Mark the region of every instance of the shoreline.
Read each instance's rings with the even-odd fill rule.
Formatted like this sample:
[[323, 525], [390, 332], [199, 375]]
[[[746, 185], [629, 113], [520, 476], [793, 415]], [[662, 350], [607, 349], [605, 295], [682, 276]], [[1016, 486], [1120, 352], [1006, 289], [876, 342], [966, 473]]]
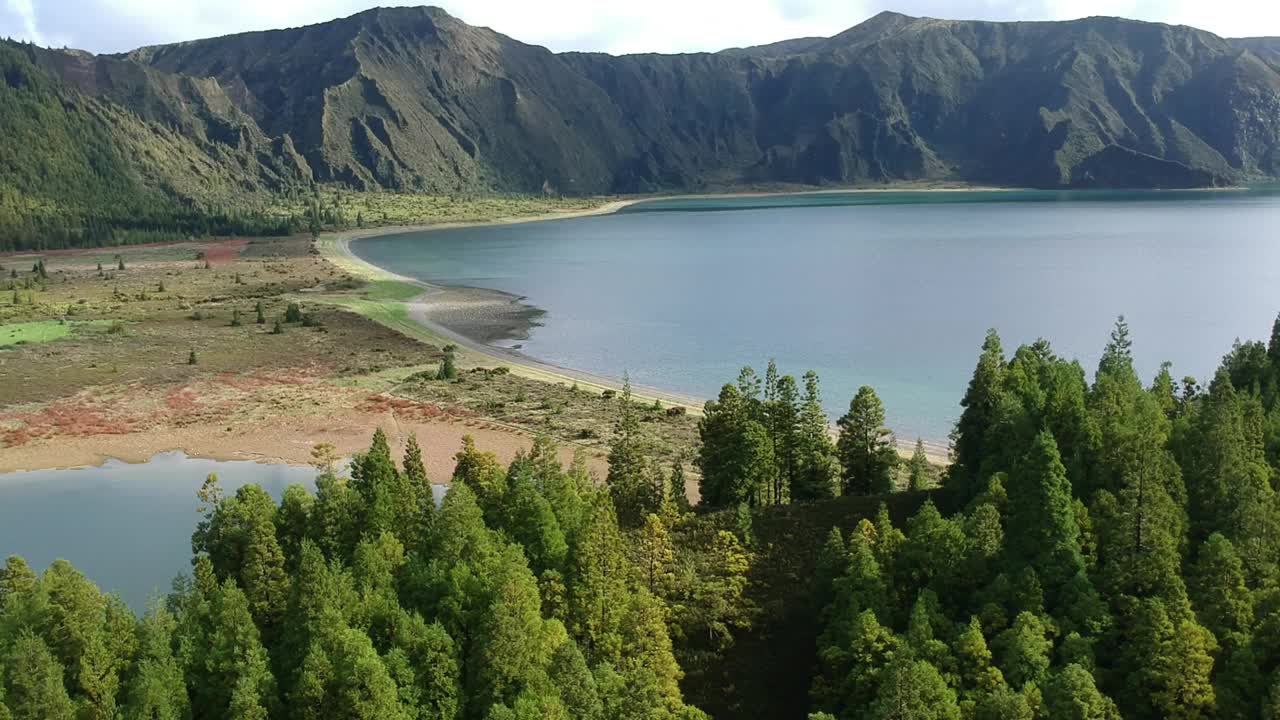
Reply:
[[[462, 306], [462, 312], [474, 311], [478, 307], [511, 309], [485, 318], [495, 324], [516, 316], [542, 313], [540, 309], [524, 303], [525, 299], [496, 289], [433, 284], [393, 272], [359, 258], [350, 247], [358, 240], [438, 230], [509, 225], [615, 214], [625, 208], [646, 202], [672, 198], [717, 199], [787, 195], [810, 195], [861, 192], [968, 192], [1011, 191], [1016, 189], [975, 187], [925, 188], [900, 188], [828, 189], [792, 192], [745, 192], [722, 194], [659, 196], [612, 201], [594, 209], [487, 221], [362, 229], [321, 235], [316, 243], [320, 255], [344, 270], [365, 280], [403, 282], [422, 288], [424, 293], [402, 303], [411, 322], [434, 338], [456, 345], [471, 354], [471, 362], [507, 364], [515, 373], [546, 382], [573, 384], [597, 390], [621, 391], [622, 381], [540, 360], [514, 349], [497, 346], [481, 337], [474, 337], [432, 315], [442, 312], [441, 305]], [[633, 384], [632, 393], [638, 401], [658, 401], [667, 406], [683, 406], [690, 414], [701, 415], [706, 398]], [[950, 464], [950, 443], [925, 438], [924, 446], [931, 463], [944, 466]], [[896, 439], [899, 455], [907, 459], [914, 452], [915, 441]], [[508, 334], [503, 338], [519, 340]], [[526, 322], [528, 328], [536, 323]]]

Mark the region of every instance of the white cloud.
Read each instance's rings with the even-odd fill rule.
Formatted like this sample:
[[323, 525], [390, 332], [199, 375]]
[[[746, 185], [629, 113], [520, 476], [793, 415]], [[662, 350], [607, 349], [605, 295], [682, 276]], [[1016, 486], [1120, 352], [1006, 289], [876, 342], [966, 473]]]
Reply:
[[[435, 0], [453, 14], [472, 24], [485, 25], [523, 41], [545, 45], [555, 50], [593, 50], [611, 52], [667, 52], [713, 50], [803, 36], [836, 34], [881, 10], [890, 9], [909, 14], [948, 18], [1002, 20], [1067, 19], [1095, 15], [1119, 15], [1156, 21], [1194, 25], [1227, 36], [1280, 34], [1280, 3], [1257, 0], [1077, 0], [645, 0], [641, 2], [609, 0]], [[374, 5], [414, 5], [423, 2], [389, 2], [382, 0], [67, 0], [3, 0], [10, 13], [0, 13], [0, 34], [100, 51], [121, 51], [140, 46], [251, 30], [296, 26], [345, 16]]]
[[39, 29], [35, 10], [32, 0], [6, 0], [7, 12], [14, 16], [19, 26], [21, 32], [8, 34], [43, 45], [47, 43], [46, 39]]

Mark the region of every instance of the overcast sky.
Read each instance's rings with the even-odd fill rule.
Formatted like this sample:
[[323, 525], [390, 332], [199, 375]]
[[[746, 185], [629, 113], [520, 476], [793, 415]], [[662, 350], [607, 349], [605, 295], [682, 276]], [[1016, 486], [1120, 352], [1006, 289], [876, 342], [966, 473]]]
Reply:
[[[1280, 34], [1280, 0], [895, 0], [611, 0], [441, 0], [437, 4], [471, 24], [487, 26], [526, 42], [544, 45], [556, 51], [657, 52], [710, 51], [805, 36], [830, 36], [884, 10], [952, 19], [1026, 20], [1069, 19], [1102, 14], [1195, 26], [1230, 37]], [[0, 35], [57, 47], [67, 46], [99, 52], [118, 52], [142, 46], [246, 31], [298, 26], [345, 16], [376, 5], [419, 5], [423, 2], [360, 0], [0, 0]]]

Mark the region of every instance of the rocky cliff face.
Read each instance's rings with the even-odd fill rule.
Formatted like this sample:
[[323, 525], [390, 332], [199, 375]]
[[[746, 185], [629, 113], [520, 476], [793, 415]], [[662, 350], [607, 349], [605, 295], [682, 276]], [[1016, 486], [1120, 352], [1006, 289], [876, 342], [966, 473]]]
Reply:
[[[1195, 29], [1104, 18], [1058, 23], [953, 22], [885, 13], [832, 38], [809, 38], [712, 54], [614, 56], [551, 52], [457, 20], [438, 8], [377, 9], [326, 24], [147, 48], [114, 58], [38, 50], [39, 64], [68, 88], [137, 117], [139, 132], [174, 133], [208, 158], [197, 163], [248, 191], [317, 181], [351, 186], [448, 192], [488, 190], [594, 193], [720, 187], [751, 183], [839, 184], [914, 179], [940, 179], [1041, 187], [1175, 187], [1224, 184], [1280, 176], [1280, 41], [1264, 39], [1229, 41]], [[140, 174], [166, 174], [167, 187], [186, 188], [182, 170], [143, 156], [135, 159]]]

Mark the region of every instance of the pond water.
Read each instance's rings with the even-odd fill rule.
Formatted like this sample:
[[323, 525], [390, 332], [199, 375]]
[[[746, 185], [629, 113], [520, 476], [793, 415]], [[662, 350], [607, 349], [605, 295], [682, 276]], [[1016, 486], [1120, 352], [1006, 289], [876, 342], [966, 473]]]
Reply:
[[[278, 501], [289, 484], [299, 483], [314, 491], [315, 469], [308, 467], [199, 459], [178, 452], [160, 454], [140, 465], [111, 460], [99, 467], [0, 474], [0, 558], [18, 554], [40, 572], [56, 559], [66, 559], [107, 592], [118, 592], [129, 605], [140, 612], [151, 595], [167, 593], [175, 576], [190, 571], [191, 536], [199, 519], [197, 492], [208, 475], [215, 473], [226, 496], [245, 484], [258, 483]], [[444, 486], [435, 486], [437, 500], [444, 495]]]

